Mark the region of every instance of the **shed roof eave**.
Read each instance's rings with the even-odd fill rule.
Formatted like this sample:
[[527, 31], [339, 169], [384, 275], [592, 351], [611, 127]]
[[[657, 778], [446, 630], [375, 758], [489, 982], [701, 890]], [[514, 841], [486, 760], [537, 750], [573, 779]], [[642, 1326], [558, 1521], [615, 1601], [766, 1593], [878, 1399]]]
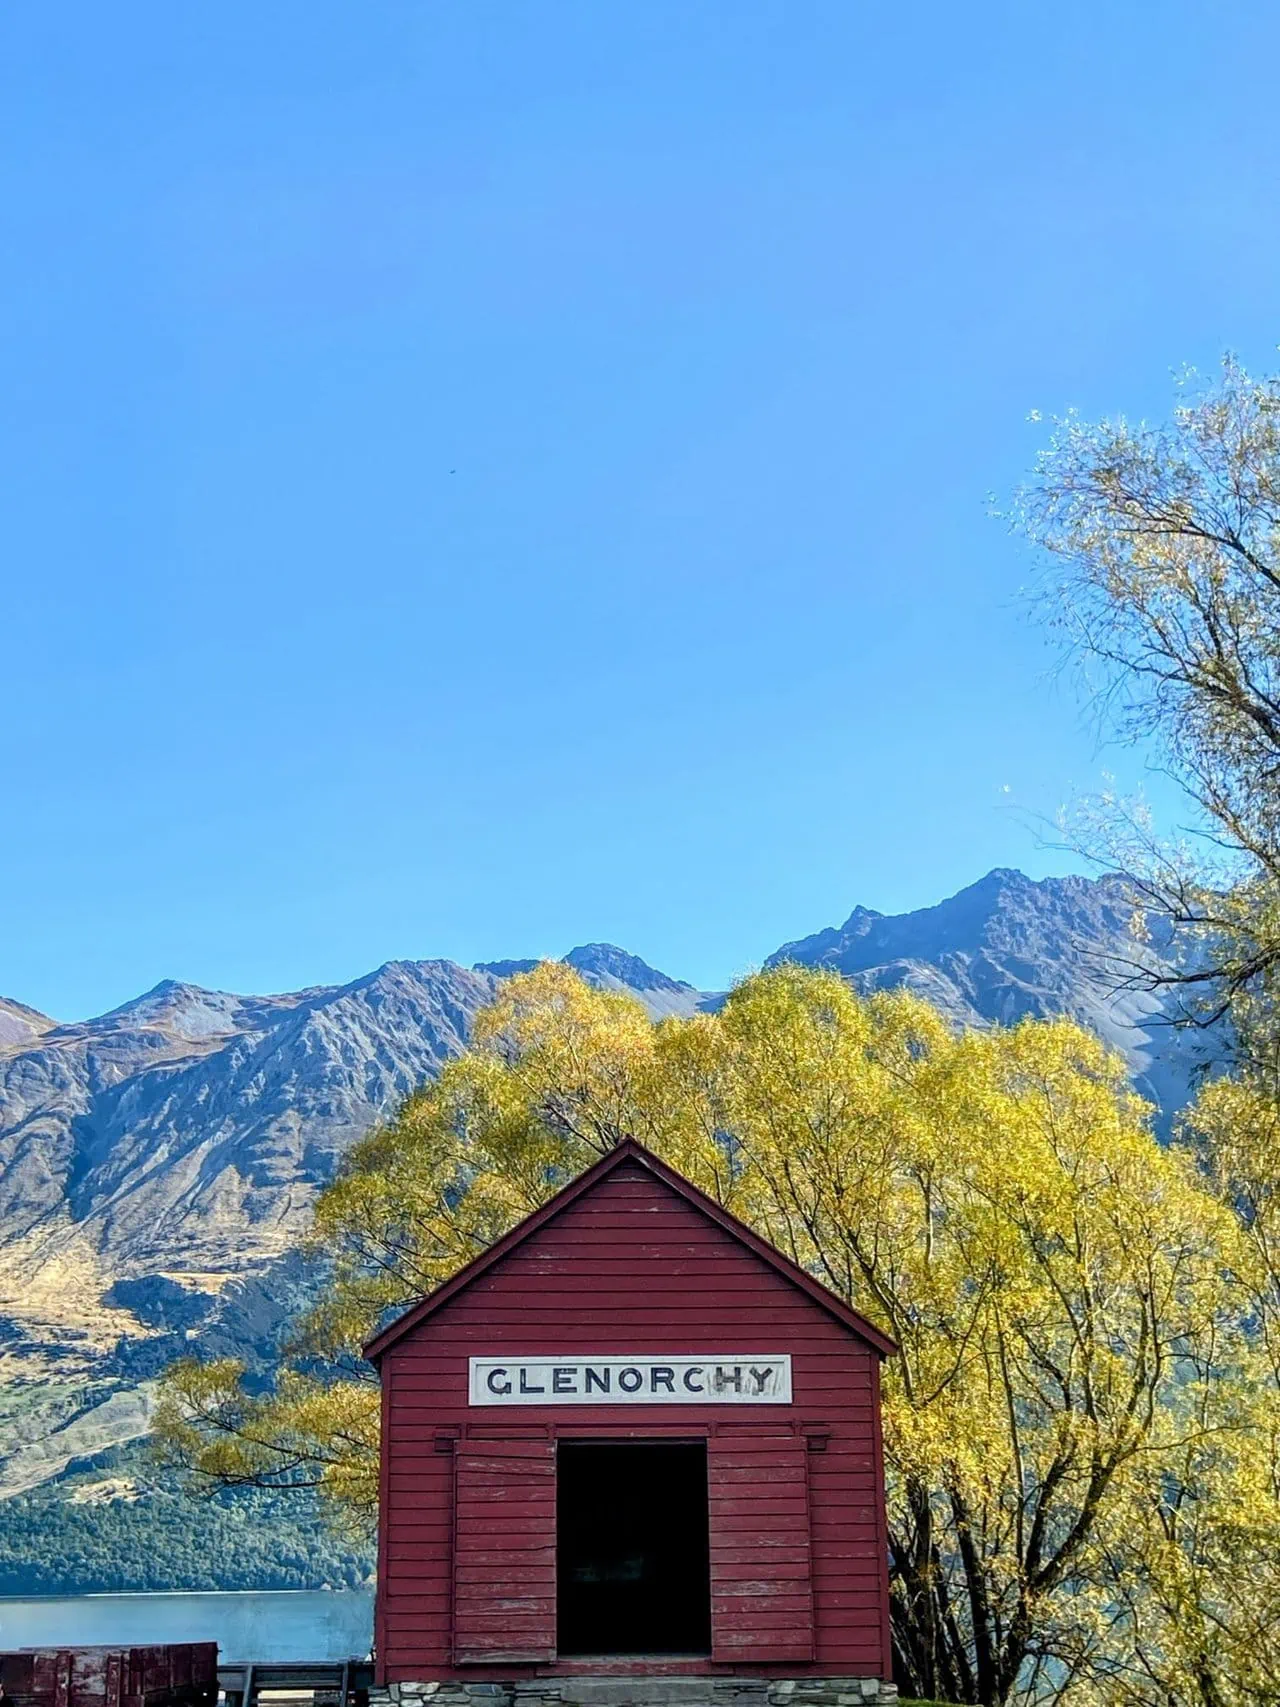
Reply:
[[362, 1351], [366, 1360], [376, 1365], [388, 1350], [469, 1285], [626, 1161], [635, 1161], [758, 1256], [884, 1358], [898, 1353], [898, 1345], [829, 1289], [637, 1141], [627, 1137], [541, 1206], [367, 1342]]

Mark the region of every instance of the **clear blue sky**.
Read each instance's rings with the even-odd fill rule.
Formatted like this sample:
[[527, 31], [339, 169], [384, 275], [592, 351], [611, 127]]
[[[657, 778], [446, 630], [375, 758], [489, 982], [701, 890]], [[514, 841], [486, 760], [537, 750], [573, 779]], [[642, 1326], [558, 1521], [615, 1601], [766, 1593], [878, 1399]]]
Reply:
[[532, 0], [225, 0], [212, 4], [8, 6], [0, 22], [0, 188], [3, 210], [0, 564], [5, 719], [0, 867], [0, 990], [66, 1018], [101, 1010], [168, 976], [252, 991], [347, 979], [390, 957], [548, 954], [603, 937], [702, 985], [719, 985], [787, 939], [843, 917], [856, 901], [893, 911], [939, 899], [996, 864], [1065, 870], [1029, 825], [1108, 765], [1018, 601], [1030, 565], [986, 509], [1023, 474], [1040, 439], [1029, 409], [1163, 413], [1174, 364], [1212, 365], [1224, 345], [1267, 368], [1280, 332], [1280, 141], [1269, 83], [1280, 56], [1280, 12], [1272, 2], [870, 5], [854, 0]]

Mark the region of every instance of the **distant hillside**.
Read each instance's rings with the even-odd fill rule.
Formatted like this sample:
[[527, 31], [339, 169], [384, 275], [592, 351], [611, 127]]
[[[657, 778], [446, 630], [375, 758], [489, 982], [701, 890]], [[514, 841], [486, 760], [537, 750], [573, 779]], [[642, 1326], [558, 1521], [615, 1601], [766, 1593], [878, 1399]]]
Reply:
[[1138, 958], [1154, 969], [1169, 964], [1168, 932], [1153, 922], [1150, 941], [1140, 945], [1132, 930], [1133, 905], [1122, 879], [1073, 877], [1032, 881], [1016, 870], [998, 869], [938, 905], [890, 917], [857, 906], [843, 925], [784, 945], [769, 960], [833, 967], [862, 991], [903, 987], [922, 995], [963, 1025], [1011, 1024], [1022, 1018], [1066, 1014], [1094, 1031], [1127, 1058], [1139, 1089], [1162, 1110], [1165, 1122], [1187, 1100], [1196, 1067], [1203, 1059], [1204, 1040], [1170, 1029], [1167, 1000], [1148, 989], [1124, 988], [1126, 967]]
[[[312, 1296], [322, 1276], [296, 1254], [315, 1197], [350, 1144], [465, 1046], [473, 1016], [507, 977], [536, 963], [515, 958], [466, 968], [444, 960], [394, 961], [351, 983], [272, 996], [239, 996], [169, 981], [95, 1020], [62, 1025], [13, 1000], [0, 1000], [0, 1354], [7, 1379], [0, 1387], [0, 1557], [8, 1520], [30, 1524], [38, 1492], [39, 1520], [54, 1532], [65, 1504], [68, 1557], [80, 1557], [84, 1513], [70, 1510], [75, 1465], [100, 1464], [146, 1434], [153, 1376], [192, 1344], [269, 1370], [282, 1324]], [[844, 924], [785, 945], [770, 959], [833, 966], [862, 990], [903, 986], [919, 991], [964, 1025], [1012, 1021], [1026, 1014], [1071, 1014], [1125, 1053], [1139, 1085], [1168, 1115], [1185, 1100], [1195, 1059], [1149, 994], [1116, 994], [1116, 964], [1135, 953], [1121, 884], [1074, 877], [1034, 882], [1013, 871], [996, 871], [939, 905], [895, 917], [856, 907]], [[633, 991], [656, 1018], [713, 1007], [723, 998], [661, 973], [617, 946], [595, 943], [574, 949], [564, 958], [599, 988]], [[151, 1508], [145, 1501], [116, 1527], [135, 1537]], [[102, 1558], [90, 1570], [94, 1586], [104, 1586]]]

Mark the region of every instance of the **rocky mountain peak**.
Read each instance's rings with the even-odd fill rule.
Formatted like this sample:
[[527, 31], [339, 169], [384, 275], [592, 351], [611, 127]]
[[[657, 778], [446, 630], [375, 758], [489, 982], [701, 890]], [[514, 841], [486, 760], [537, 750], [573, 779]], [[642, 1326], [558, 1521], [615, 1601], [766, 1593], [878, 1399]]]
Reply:
[[55, 1027], [57, 1022], [25, 1004], [0, 996], [0, 1048], [28, 1043]]
[[516, 958], [480, 963], [476, 963], [473, 969], [477, 972], [486, 973], [498, 979], [503, 979], [534, 970], [541, 962], [536, 958]]
[[[586, 981], [601, 989], [628, 993], [637, 996], [654, 1019], [696, 1012], [710, 1001], [687, 982], [675, 980], [627, 951], [609, 943], [590, 943], [573, 948], [562, 959]], [[541, 962], [533, 957], [478, 963], [474, 970], [500, 980], [533, 970]]]
[[199, 1041], [233, 1032], [239, 1028], [246, 1005], [244, 997], [166, 978], [143, 994], [84, 1024], [86, 1028], [97, 1032], [122, 1031], [144, 1028], [159, 1030], [171, 1037]]
[[489, 980], [479, 975], [481, 968], [466, 968], [446, 959], [396, 959], [384, 963], [373, 971], [344, 985], [318, 989], [310, 993], [315, 998], [338, 998], [360, 991], [416, 991], [441, 982], [452, 982], [458, 978], [487, 987]]
[[593, 975], [600, 980], [612, 980], [634, 991], [659, 990], [671, 993], [692, 991], [692, 985], [674, 979], [650, 966], [640, 958], [614, 945], [606, 943], [591, 943], [571, 949], [563, 958], [564, 962], [585, 976]]
[[843, 933], [850, 936], [863, 935], [879, 920], [885, 916], [877, 910], [868, 908], [858, 904], [852, 911], [841, 928]]

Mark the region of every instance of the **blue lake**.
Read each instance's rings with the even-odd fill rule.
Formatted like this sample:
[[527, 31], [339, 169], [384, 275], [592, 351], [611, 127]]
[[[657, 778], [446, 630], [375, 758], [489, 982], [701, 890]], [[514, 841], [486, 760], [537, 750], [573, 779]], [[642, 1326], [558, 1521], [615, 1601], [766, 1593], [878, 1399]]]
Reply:
[[218, 1642], [221, 1660], [330, 1660], [367, 1656], [372, 1642], [373, 1590], [332, 1591], [298, 1591], [223, 1593], [111, 1594], [69, 1597], [0, 1598], [0, 1649], [60, 1644], [139, 1643], [210, 1640]]

